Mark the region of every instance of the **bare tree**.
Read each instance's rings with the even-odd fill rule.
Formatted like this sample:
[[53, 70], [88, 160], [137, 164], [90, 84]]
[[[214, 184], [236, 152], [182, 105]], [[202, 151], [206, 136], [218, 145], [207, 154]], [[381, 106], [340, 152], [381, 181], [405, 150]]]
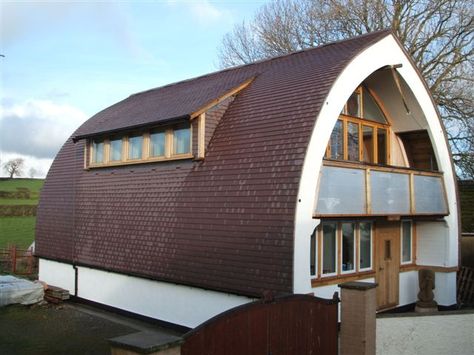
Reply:
[[5, 172], [9, 174], [9, 178], [13, 178], [15, 176], [21, 176], [23, 172], [24, 163], [24, 159], [20, 158], [15, 158], [17, 159], [12, 159], [5, 163], [3, 167]]
[[251, 22], [236, 25], [232, 31], [224, 36], [220, 50], [219, 57], [221, 67], [239, 65], [274, 56], [381, 29], [390, 28], [394, 31], [407, 51], [412, 57], [426, 80], [437, 103], [447, 129], [454, 159], [458, 167], [458, 173], [464, 177], [473, 177], [474, 152], [474, 44], [474, 7], [471, 0], [277, 0], [261, 7]]

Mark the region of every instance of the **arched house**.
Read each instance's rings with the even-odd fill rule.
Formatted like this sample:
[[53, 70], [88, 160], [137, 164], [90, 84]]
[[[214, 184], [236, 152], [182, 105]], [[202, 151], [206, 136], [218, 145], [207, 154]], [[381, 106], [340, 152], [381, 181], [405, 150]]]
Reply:
[[45, 182], [38, 211], [36, 245], [40, 263], [40, 279], [67, 289], [77, 297], [191, 328], [225, 310], [260, 297], [267, 290], [275, 294], [308, 293], [330, 298], [340, 282], [354, 280], [377, 281], [377, 306], [381, 310], [415, 303], [418, 290], [418, 269], [428, 267], [436, 272], [435, 298], [441, 307], [456, 304], [456, 271], [458, 263], [458, 209], [452, 161], [440, 118], [423, 79], [391, 31], [381, 31], [272, 59], [230, 69], [136, 94], [94, 115], [78, 129], [59, 151]]

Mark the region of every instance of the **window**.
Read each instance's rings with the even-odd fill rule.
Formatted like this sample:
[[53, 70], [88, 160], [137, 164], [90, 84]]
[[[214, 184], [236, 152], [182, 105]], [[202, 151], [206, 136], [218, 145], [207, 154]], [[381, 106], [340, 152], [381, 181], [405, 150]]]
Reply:
[[142, 158], [143, 142], [143, 136], [141, 135], [137, 135], [133, 136], [128, 137], [128, 159], [131, 160], [140, 159]]
[[402, 243], [402, 261], [401, 259], [402, 264], [407, 263], [411, 263], [412, 261], [412, 222], [410, 221], [402, 221], [401, 225]]
[[311, 276], [315, 276], [316, 274], [316, 264], [317, 262], [316, 257], [317, 253], [316, 246], [316, 237], [317, 229], [315, 229], [311, 235], [310, 242], [310, 272]]
[[337, 270], [336, 271], [337, 255], [337, 240], [336, 236], [337, 226], [335, 223], [323, 223], [323, 233], [322, 250], [323, 248], [322, 262], [323, 264], [322, 273], [326, 275], [329, 274], [335, 274]]
[[347, 137], [347, 160], [355, 161], [359, 161], [359, 124], [352, 122], [347, 122], [347, 132], [348, 130]]
[[332, 159], [343, 159], [344, 155], [343, 144], [344, 140], [343, 121], [339, 119], [336, 123], [331, 135], [329, 147], [329, 157]]
[[355, 223], [342, 223], [342, 272], [351, 272], [355, 270]]
[[110, 140], [109, 157], [109, 161], [113, 162], [122, 160], [122, 138], [120, 137], [121, 138], [112, 139]]
[[358, 161], [368, 163], [385, 165], [389, 163], [389, 142], [388, 138], [389, 130], [389, 126], [380, 108], [372, 96], [367, 89], [363, 87], [359, 87], [351, 96], [345, 105], [331, 135], [327, 149], [326, 158], [339, 160]]
[[184, 154], [189, 153], [190, 151], [190, 128], [188, 127], [183, 127], [185, 128], [176, 129], [174, 130], [173, 141], [173, 155]]
[[359, 266], [360, 270], [367, 269], [371, 269], [372, 265], [372, 223], [368, 223], [364, 222], [359, 224], [359, 232], [360, 230], [359, 239], [359, 248], [360, 252], [359, 259]]
[[165, 136], [166, 138], [165, 132], [155, 132], [150, 134], [150, 146], [149, 151], [150, 157], [155, 157], [164, 156], [165, 154]]
[[104, 161], [104, 141], [102, 140], [94, 140], [92, 143], [91, 162], [97, 164], [103, 163]]
[[[323, 222], [311, 236], [310, 267], [311, 276], [322, 277], [334, 276], [359, 272], [371, 271], [373, 267], [372, 258], [373, 243], [372, 232], [373, 222], [347, 222]], [[320, 242], [321, 250], [318, 250], [318, 237]]]
[[105, 139], [92, 139], [88, 145], [89, 153], [89, 160], [87, 165], [94, 168], [110, 165], [123, 165], [164, 160], [185, 159], [192, 158], [191, 151], [191, 126], [189, 125], [172, 126], [131, 134], [124, 134], [120, 136], [105, 137]]

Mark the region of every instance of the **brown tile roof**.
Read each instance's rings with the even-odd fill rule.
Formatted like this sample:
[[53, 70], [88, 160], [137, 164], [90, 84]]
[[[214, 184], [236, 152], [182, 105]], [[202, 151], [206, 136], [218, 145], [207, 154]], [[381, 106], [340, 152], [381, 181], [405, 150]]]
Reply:
[[232, 101], [215, 129], [203, 161], [180, 161], [87, 170], [83, 169], [84, 139], [74, 143], [68, 140], [55, 159], [43, 188], [37, 219], [36, 251], [39, 256], [67, 261], [155, 279], [258, 297], [265, 289], [280, 293], [292, 292], [294, 219], [300, 175], [307, 146], [316, 118], [332, 84], [344, 67], [362, 50], [389, 34], [383, 31], [257, 63], [223, 71], [132, 96], [94, 116], [76, 132], [75, 136], [129, 127], [186, 114], [223, 92], [254, 75], [256, 79]]

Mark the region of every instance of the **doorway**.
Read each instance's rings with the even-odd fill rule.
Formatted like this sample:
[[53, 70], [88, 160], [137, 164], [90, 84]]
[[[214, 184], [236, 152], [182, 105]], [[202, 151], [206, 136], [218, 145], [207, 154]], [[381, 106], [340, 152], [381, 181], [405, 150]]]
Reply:
[[376, 282], [378, 283], [377, 292], [377, 309], [380, 310], [396, 307], [399, 302], [399, 276], [400, 254], [400, 222], [381, 221], [376, 223]]

